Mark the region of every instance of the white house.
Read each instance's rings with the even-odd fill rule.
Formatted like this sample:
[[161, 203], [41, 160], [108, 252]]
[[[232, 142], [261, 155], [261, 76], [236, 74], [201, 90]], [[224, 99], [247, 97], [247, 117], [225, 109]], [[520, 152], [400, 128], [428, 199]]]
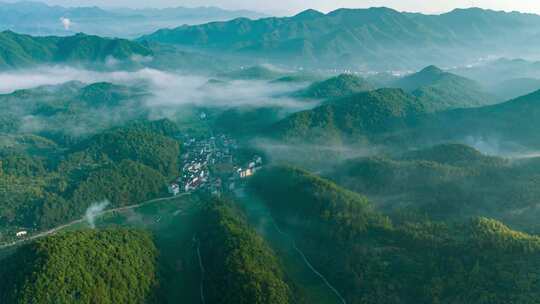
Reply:
[[20, 231], [16, 233], [16, 236], [19, 237], [23, 237], [27, 236], [28, 232], [26, 231]]
[[179, 194], [180, 190], [179, 185], [175, 183], [174, 183], [170, 185], [169, 184], [168, 191], [169, 193], [175, 196]]

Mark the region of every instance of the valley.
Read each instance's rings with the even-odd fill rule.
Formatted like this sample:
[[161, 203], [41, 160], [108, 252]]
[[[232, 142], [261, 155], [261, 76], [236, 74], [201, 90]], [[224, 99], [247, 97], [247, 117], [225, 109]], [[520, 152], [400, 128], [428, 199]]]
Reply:
[[268, 5], [255, 1], [246, 8], [235, 5], [167, 8], [155, 3], [111, 1], [111, 7], [53, 5], [48, 1], [0, 3], [0, 304], [136, 303], [251, 304], [533, 304], [540, 300], [540, 132], [540, 68], [538, 51], [540, 16], [511, 3], [513, 11], [500, 11], [486, 4], [486, 8], [461, 8], [453, 3], [437, 14], [414, 8], [413, 0], [392, 7], [342, 8], [335, 3], [311, 4], [267, 3], [288, 9], [286, 15], [251, 9]]

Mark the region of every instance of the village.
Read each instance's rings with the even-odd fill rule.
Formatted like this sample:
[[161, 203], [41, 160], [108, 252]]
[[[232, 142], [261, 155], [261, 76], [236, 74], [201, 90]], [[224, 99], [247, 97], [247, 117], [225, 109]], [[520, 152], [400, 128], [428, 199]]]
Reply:
[[261, 169], [264, 161], [260, 155], [253, 155], [249, 160], [244, 163], [240, 163], [236, 157], [239, 149], [237, 142], [232, 138], [223, 134], [219, 135], [201, 139], [190, 137], [184, 139], [182, 159], [182, 166], [180, 174], [176, 179], [169, 184], [168, 189], [169, 193], [173, 195], [200, 190], [216, 195], [233, 190], [245, 179], [251, 176]]
[[[240, 149], [236, 140], [224, 134], [215, 136], [211, 136], [207, 138], [196, 138], [185, 135], [182, 139], [183, 145], [182, 149], [180, 173], [174, 180], [169, 183], [167, 189], [169, 194], [173, 196], [198, 191], [203, 191], [218, 196], [224, 193], [230, 192], [240, 187], [247, 178], [253, 175], [263, 167], [263, 158], [255, 153], [243, 157], [239, 157]], [[31, 229], [22, 228], [22, 229], [13, 228], [6, 231], [0, 231], [0, 239], [7, 240], [25, 239], [30, 235], [38, 232]]]

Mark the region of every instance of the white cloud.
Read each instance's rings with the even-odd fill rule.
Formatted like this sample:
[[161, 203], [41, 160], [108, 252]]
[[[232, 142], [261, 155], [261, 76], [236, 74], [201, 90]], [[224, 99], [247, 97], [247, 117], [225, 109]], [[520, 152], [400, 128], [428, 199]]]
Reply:
[[61, 17], [60, 20], [63, 26], [66, 31], [69, 31], [72, 24], [71, 20], [69, 18]]
[[117, 84], [139, 86], [145, 86], [154, 96], [147, 101], [149, 106], [166, 108], [184, 104], [194, 104], [202, 106], [220, 106], [224, 107], [245, 105], [266, 106], [278, 106], [302, 108], [310, 107], [309, 103], [298, 101], [284, 95], [301, 87], [288, 84], [272, 84], [265, 81], [231, 81], [222, 85], [208, 85], [208, 77], [172, 73], [148, 68], [141, 69], [133, 72], [127, 71], [100, 72], [61, 66], [54, 66], [10, 72], [0, 73], [0, 93], [10, 93], [16, 90], [31, 88], [46, 85], [56, 85], [71, 81], [79, 81], [88, 84], [98, 82], [111, 82]]

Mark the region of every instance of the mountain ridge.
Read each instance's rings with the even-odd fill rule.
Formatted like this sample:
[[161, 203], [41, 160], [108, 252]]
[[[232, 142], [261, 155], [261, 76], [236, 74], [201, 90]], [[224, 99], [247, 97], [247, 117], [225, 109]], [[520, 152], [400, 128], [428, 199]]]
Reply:
[[105, 38], [93, 35], [88, 35], [81, 33], [72, 36], [62, 37], [55, 36], [37, 37], [17, 33], [8, 30], [0, 33], [0, 69], [18, 68], [41, 64], [74, 63], [83, 63], [88, 62], [104, 64], [110, 58], [117, 60], [131, 60], [133, 56], [147, 57], [153, 55], [153, 51], [147, 47], [139, 43], [123, 39], [114, 38]]
[[162, 29], [138, 39], [174, 44], [187, 47], [232, 54], [245, 54], [299, 65], [332, 66], [364, 68], [377, 68], [397, 66], [416, 67], [432, 62], [439, 64], [454, 63], [462, 63], [464, 57], [457, 55], [481, 56], [489, 51], [499, 50], [514, 50], [519, 47], [518, 42], [525, 41], [537, 33], [536, 26], [540, 25], [540, 16], [492, 11], [478, 9], [458, 10], [439, 15], [429, 15], [405, 13], [383, 7], [364, 9], [338, 9], [327, 14], [323, 14], [308, 10], [292, 17], [277, 18], [273, 17], [255, 20], [237, 19], [226, 22], [215, 22], [194, 26], [184, 26], [171, 29]]

